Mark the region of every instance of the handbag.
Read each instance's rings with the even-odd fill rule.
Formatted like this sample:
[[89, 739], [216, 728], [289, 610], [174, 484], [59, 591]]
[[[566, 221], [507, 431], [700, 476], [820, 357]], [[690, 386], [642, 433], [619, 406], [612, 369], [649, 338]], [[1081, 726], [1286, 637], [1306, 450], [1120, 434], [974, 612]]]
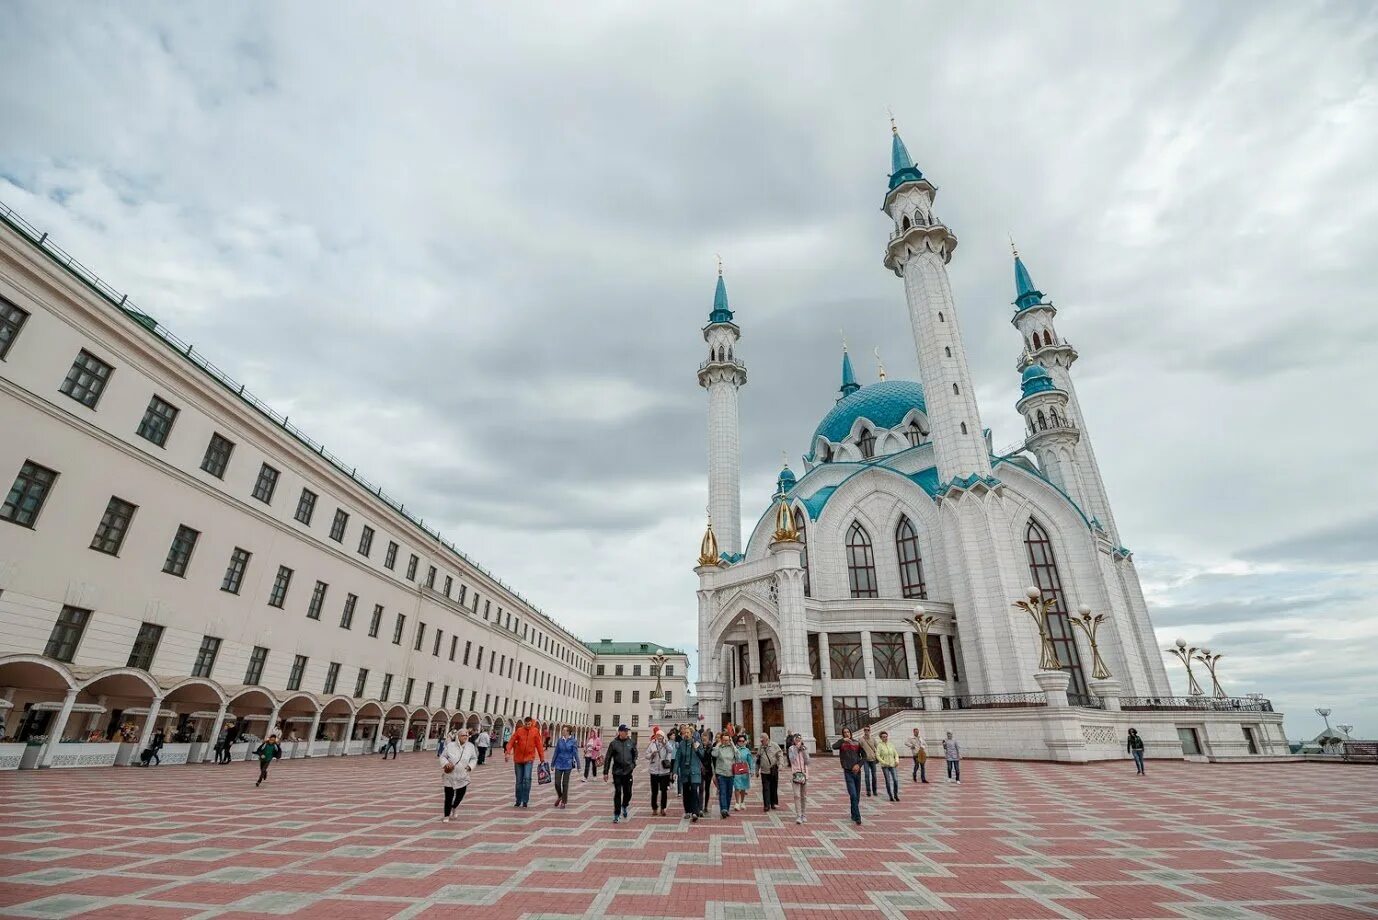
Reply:
[[805, 785], [807, 780], [806, 774], [802, 771], [794, 771], [792, 777], [792, 782], [801, 785]]
[[443, 772], [447, 774], [454, 772], [455, 767], [454, 762], [446, 761], [443, 766]]
[[538, 784], [544, 785], [553, 782], [549, 765], [545, 762], [541, 762], [538, 766], [537, 773], [537, 778]]
[[736, 776], [741, 775], [747, 775], [749, 772], [749, 767], [747, 763], [743, 761], [735, 761], [732, 765], [732, 775]]

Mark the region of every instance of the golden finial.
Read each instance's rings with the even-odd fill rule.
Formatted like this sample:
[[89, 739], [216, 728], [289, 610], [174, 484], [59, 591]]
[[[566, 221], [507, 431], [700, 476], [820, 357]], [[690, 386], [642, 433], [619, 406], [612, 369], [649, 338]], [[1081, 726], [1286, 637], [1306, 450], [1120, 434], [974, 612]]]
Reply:
[[717, 566], [720, 562], [720, 554], [718, 544], [712, 526], [710, 513], [707, 522], [706, 530], [701, 543], [700, 553], [697, 564], [701, 567], [706, 566]]
[[1017, 260], [1019, 257], [1019, 255], [1011, 234], [1009, 234], [1009, 239], [1013, 255]]
[[880, 380], [883, 381], [886, 379], [886, 374], [878, 347], [873, 349], [878, 365], [878, 375]]
[[798, 532], [795, 526], [793, 516], [787, 500], [782, 493], [777, 503], [775, 521], [775, 529], [771, 541], [772, 545], [781, 542], [798, 542]]
[[717, 265], [717, 272], [720, 277], [723, 275], [723, 262], [722, 258], [719, 254], [715, 254], [716, 261]]
[[782, 449], [781, 451], [782, 457], [783, 468], [788, 470], [788, 456], [787, 451]]
[[892, 131], [892, 134], [897, 134], [897, 126], [893, 111], [890, 107], [887, 107], [887, 113], [888, 113]]
[[841, 338], [842, 346], [842, 350], [847, 353], [847, 342], [844, 329], [840, 328], [839, 333]]

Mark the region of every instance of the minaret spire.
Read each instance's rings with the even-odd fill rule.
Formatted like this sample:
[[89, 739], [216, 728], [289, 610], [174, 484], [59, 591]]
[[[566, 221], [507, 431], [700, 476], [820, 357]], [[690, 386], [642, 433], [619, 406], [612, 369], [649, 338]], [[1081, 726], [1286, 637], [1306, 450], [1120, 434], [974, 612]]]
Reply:
[[858, 390], [860, 386], [856, 380], [844, 337], [843, 342], [842, 369], [842, 383], [840, 389], [843, 399]]
[[944, 483], [991, 477], [991, 457], [985, 439], [946, 267], [958, 240], [932, 211], [937, 188], [915, 167], [909, 153], [892, 122], [892, 170], [882, 208], [895, 224], [883, 263], [903, 279], [940, 480]]
[[716, 539], [724, 554], [735, 557], [741, 550], [740, 473], [740, 447], [738, 391], [747, 379], [745, 366], [734, 354], [741, 332], [729, 306], [720, 257], [712, 308], [702, 333], [709, 349], [708, 358], [698, 368], [698, 382], [708, 393], [708, 465], [710, 518], [715, 524]]

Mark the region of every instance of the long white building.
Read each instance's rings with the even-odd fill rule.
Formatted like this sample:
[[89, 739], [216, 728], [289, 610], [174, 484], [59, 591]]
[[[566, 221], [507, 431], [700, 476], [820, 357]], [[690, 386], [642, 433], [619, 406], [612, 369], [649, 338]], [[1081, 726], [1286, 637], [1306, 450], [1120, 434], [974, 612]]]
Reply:
[[[400, 509], [398, 505], [117, 294], [0, 204], [0, 572], [0, 735], [0, 766], [97, 764], [129, 759], [156, 726], [184, 743], [169, 744], [167, 760], [205, 759], [224, 725], [258, 738], [277, 725], [302, 756], [369, 750], [382, 726], [421, 740], [461, 724], [501, 729], [520, 716], [592, 730], [596, 656], [585, 643]], [[625, 717], [650, 718], [648, 699]]]

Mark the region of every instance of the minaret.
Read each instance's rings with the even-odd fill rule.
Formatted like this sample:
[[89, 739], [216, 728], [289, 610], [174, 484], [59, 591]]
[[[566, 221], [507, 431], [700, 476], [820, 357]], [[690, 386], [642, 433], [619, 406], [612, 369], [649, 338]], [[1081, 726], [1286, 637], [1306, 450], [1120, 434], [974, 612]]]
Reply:
[[1074, 469], [1068, 478], [1076, 487], [1062, 486], [1089, 516], [1097, 521], [1117, 546], [1119, 539], [1108, 499], [1070, 374], [1070, 369], [1078, 356], [1077, 350], [1058, 335], [1054, 325], [1056, 309], [1035, 286], [1018, 252], [1014, 249], [1016, 299], [1014, 303], [1016, 311], [1011, 321], [1023, 336], [1024, 348], [1017, 366], [1022, 373], [1034, 366], [1044, 369], [1054, 388], [1066, 395], [1065, 421], [1078, 433], [1077, 441], [1070, 446], [1070, 456]]
[[698, 381], [708, 392], [709, 511], [711, 519], [715, 522], [719, 547], [731, 557], [741, 552], [740, 459], [738, 389], [746, 383], [746, 369], [733, 353], [741, 334], [729, 306], [720, 262], [712, 312], [702, 332], [709, 349], [708, 357], [698, 368]]
[[1038, 459], [1040, 468], [1050, 481], [1081, 505], [1084, 498], [1084, 490], [1077, 478], [1074, 451], [1079, 440], [1079, 432], [1068, 413], [1068, 394], [1056, 386], [1048, 372], [1039, 365], [1031, 365], [1022, 372], [1021, 395], [1015, 407], [1024, 417], [1027, 425], [1026, 446]]
[[840, 399], [850, 395], [861, 388], [857, 382], [844, 339], [843, 347], [842, 370], [842, 384], [840, 388]]
[[903, 278], [940, 481], [964, 480], [973, 475], [990, 476], [991, 466], [946, 268], [957, 242], [955, 235], [932, 212], [936, 189], [915, 166], [892, 121], [892, 170], [883, 209], [895, 223], [883, 264]]

